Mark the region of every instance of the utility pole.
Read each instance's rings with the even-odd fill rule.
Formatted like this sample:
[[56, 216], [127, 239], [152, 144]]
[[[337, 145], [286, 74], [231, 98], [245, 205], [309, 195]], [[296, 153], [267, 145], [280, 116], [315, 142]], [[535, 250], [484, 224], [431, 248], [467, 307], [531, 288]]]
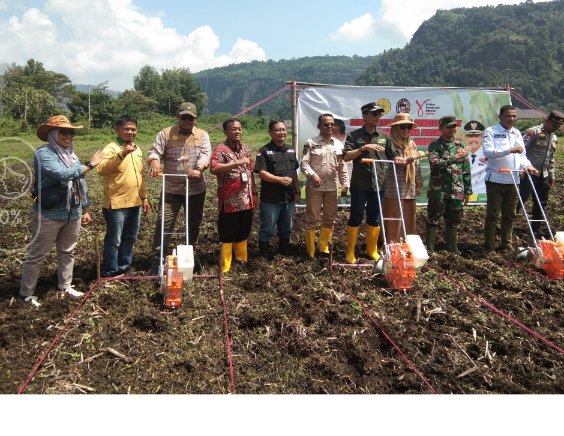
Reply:
[[88, 88], [88, 127], [90, 130], [91, 126], [91, 87], [89, 83]]
[[24, 112], [24, 121], [27, 125], [27, 117], [28, 105], [27, 94], [28, 92], [26, 87], [25, 91], [25, 95]]

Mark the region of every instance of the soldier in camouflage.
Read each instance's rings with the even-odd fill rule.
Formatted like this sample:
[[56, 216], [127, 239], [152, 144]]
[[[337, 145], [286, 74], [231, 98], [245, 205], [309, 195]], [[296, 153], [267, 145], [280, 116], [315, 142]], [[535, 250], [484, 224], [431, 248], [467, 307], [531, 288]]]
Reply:
[[457, 228], [461, 221], [462, 206], [468, 202], [469, 197], [472, 193], [470, 164], [468, 156], [470, 149], [462, 142], [454, 137], [457, 125], [456, 118], [452, 116], [445, 116], [439, 119], [439, 129], [442, 135], [428, 146], [430, 170], [430, 176], [428, 190], [428, 198], [426, 236], [427, 247], [429, 254], [433, 254], [435, 250], [436, 232], [442, 216], [445, 221], [445, 240], [448, 251], [460, 254], [457, 245]]
[[[540, 201], [540, 206], [533, 195], [532, 221], [531, 226], [534, 233], [538, 237], [541, 224], [539, 220], [543, 220], [541, 208], [544, 210], [548, 202], [548, 196], [550, 188], [554, 185], [555, 175], [554, 155], [557, 144], [557, 138], [556, 133], [564, 124], [564, 113], [553, 110], [548, 116], [541, 125], [534, 126], [527, 131], [524, 137], [524, 143], [526, 151], [526, 155], [533, 167], [539, 171], [539, 175], [532, 175], [530, 176]], [[524, 204], [532, 194], [532, 188], [528, 177], [525, 177], [518, 187]]]

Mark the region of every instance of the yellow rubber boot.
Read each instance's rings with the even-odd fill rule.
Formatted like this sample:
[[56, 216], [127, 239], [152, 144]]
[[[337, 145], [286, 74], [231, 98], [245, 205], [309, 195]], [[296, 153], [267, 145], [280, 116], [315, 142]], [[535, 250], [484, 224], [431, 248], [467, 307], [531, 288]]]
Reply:
[[248, 257], [247, 254], [247, 240], [242, 241], [234, 243], [235, 259], [242, 262], [247, 262]]
[[377, 245], [379, 235], [380, 231], [380, 226], [375, 227], [373, 226], [367, 225], [366, 234], [366, 248], [365, 252], [370, 259], [377, 260], [381, 258], [378, 252]]
[[346, 262], [352, 264], [356, 263], [355, 252], [355, 247], [359, 232], [360, 226], [355, 227], [347, 226], [347, 239], [346, 258]]
[[309, 229], [311, 230], [306, 230], [304, 234], [307, 253], [310, 258], [314, 258], [315, 254], [315, 229]]
[[329, 254], [329, 244], [332, 238], [333, 230], [332, 228], [321, 227], [320, 232], [318, 246], [320, 254], [321, 253]]
[[222, 265], [222, 272], [224, 273], [229, 271], [231, 266], [233, 245], [232, 243], [222, 243], [221, 249]]

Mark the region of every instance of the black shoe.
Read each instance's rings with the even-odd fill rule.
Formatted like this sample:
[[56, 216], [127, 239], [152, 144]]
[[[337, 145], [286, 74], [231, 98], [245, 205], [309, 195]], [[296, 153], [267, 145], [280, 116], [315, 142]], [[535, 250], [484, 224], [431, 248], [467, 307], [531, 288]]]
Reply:
[[279, 246], [278, 250], [281, 255], [290, 255], [291, 253], [290, 239], [280, 238], [279, 241]]
[[195, 274], [199, 274], [201, 271], [201, 262], [199, 256], [195, 255], [194, 256], [194, 266], [193, 273]]
[[270, 244], [269, 241], [259, 241], [259, 252], [261, 257], [263, 257], [266, 261], [270, 261], [273, 260], [273, 256], [270, 248]]
[[153, 265], [147, 270], [145, 275], [148, 276], [158, 276], [159, 274], [159, 266], [157, 265]]

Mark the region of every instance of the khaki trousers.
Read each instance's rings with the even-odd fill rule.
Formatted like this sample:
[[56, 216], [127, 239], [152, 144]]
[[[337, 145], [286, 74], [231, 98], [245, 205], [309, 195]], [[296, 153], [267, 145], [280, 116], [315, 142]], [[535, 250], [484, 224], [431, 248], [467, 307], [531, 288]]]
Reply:
[[50, 252], [55, 241], [56, 247], [58, 269], [58, 288], [63, 289], [71, 286], [74, 263], [74, 252], [77, 242], [81, 226], [81, 219], [60, 221], [56, 220], [50, 220], [39, 214], [36, 210], [32, 210], [30, 226], [32, 236], [32, 240], [29, 247], [27, 257], [23, 267], [20, 290], [20, 296], [29, 296], [33, 295], [41, 269], [42, 264]]
[[487, 201], [487, 207], [485, 223], [484, 242], [484, 249], [491, 250], [495, 248], [496, 236], [496, 227], [501, 214], [501, 235], [500, 248], [506, 248], [511, 247], [514, 222], [516, 215], [516, 207], [519, 201], [517, 192], [513, 184], [503, 184], [486, 181]]
[[331, 191], [319, 191], [306, 187], [306, 201], [305, 226], [306, 230], [317, 229], [320, 220], [322, 209], [323, 211], [323, 215], [321, 225], [323, 227], [333, 229], [334, 223], [337, 217], [338, 205], [338, 194], [337, 190]]

